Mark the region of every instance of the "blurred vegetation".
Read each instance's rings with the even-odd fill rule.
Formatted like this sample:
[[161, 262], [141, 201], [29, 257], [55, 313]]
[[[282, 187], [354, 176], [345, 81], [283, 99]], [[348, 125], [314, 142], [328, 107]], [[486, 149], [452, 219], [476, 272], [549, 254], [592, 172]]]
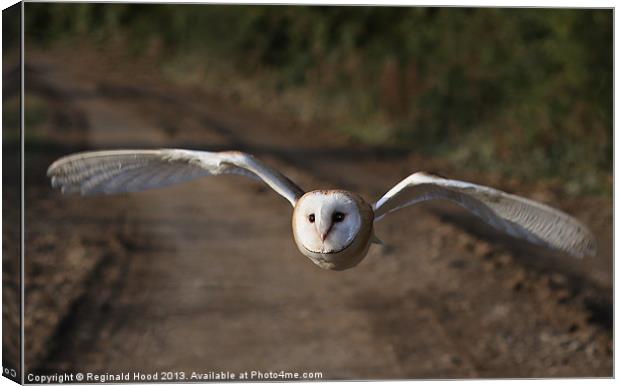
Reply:
[[464, 166], [522, 178], [560, 178], [568, 183], [568, 193], [611, 193], [612, 164], [612, 10], [365, 7], [250, 6], [93, 4], [61, 4], [27, 3], [26, 8], [26, 32], [31, 41], [43, 44], [86, 38], [98, 46], [121, 45], [133, 55], [153, 55], [164, 73], [177, 81], [198, 84], [258, 108], [291, 114], [305, 122], [319, 123], [341, 130], [366, 144], [404, 148], [452, 160]]

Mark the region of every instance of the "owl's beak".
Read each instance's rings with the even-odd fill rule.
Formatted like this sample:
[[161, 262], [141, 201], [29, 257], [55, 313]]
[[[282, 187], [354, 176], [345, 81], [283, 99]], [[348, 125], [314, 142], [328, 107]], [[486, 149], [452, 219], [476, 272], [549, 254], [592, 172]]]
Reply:
[[322, 214], [324, 213], [320, 213], [318, 217], [315, 225], [320, 238], [323, 243], [331, 230], [333, 223], [332, 225], [331, 218], [327, 215]]
[[326, 230], [322, 229], [319, 230], [320, 238], [323, 243], [329, 234], [332, 228], [333, 224], [330, 224], [328, 228]]

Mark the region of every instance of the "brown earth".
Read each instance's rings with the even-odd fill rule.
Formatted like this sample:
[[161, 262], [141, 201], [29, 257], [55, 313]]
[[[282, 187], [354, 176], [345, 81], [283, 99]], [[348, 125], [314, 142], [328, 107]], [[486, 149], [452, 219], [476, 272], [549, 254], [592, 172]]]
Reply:
[[[27, 52], [26, 104], [43, 110], [26, 129], [26, 373], [53, 373], [60, 370], [104, 373], [170, 371], [183, 373], [218, 371], [277, 371], [322, 372], [323, 379], [447, 378], [612, 376], [612, 199], [596, 197], [564, 198], [545, 183], [526, 184], [451, 166], [439, 160], [384, 149], [368, 148], [319, 127], [307, 127], [282, 117], [265, 116], [194, 88], [171, 85], [141, 67], [108, 62], [85, 52], [75, 55], [60, 50]], [[340, 187], [360, 192], [370, 202], [413, 171], [428, 170], [522, 194], [564, 209], [589, 225], [598, 238], [600, 253], [595, 259], [576, 260], [503, 236], [452, 204], [436, 203], [405, 209], [378, 224], [377, 231], [388, 247], [373, 246], [366, 260], [354, 269], [342, 272], [322, 271], [296, 251], [290, 229], [291, 208], [287, 202], [260, 183], [234, 176], [205, 179], [169, 188], [133, 194], [94, 197], [62, 196], [50, 188], [44, 171], [55, 158], [75, 151], [119, 147], [182, 147], [210, 150], [236, 149], [250, 151], [307, 189]]]

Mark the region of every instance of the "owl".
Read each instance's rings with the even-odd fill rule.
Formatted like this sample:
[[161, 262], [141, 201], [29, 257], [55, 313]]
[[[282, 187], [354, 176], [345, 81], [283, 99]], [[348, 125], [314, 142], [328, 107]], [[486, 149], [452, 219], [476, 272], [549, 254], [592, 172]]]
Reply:
[[577, 257], [595, 256], [596, 244], [590, 231], [576, 219], [562, 212], [537, 202], [488, 187], [461, 181], [448, 179], [423, 172], [413, 173], [397, 184], [372, 205], [356, 193], [341, 189], [305, 191], [281, 173], [263, 163], [250, 154], [236, 151], [212, 152], [176, 149], [153, 150], [118, 150], [83, 152], [60, 158], [49, 167], [48, 172], [53, 187], [60, 188], [63, 193], [108, 194], [139, 191], [167, 186], [202, 177], [224, 174], [238, 174], [262, 181], [292, 204], [292, 232], [295, 243], [300, 252], [321, 268], [340, 271], [354, 267], [362, 261], [373, 243], [381, 243], [375, 234], [374, 225], [395, 211], [427, 200], [446, 200], [458, 204], [492, 226], [512, 236]]

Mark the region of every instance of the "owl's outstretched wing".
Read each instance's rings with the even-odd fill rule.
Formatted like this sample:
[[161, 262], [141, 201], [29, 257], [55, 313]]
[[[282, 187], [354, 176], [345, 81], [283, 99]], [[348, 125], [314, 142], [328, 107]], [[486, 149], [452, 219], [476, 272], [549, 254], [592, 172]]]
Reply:
[[84, 152], [71, 155], [58, 159], [48, 169], [47, 175], [51, 178], [53, 187], [58, 187], [64, 192], [77, 192], [83, 194], [107, 194], [139, 191], [171, 185], [205, 176], [224, 174], [239, 174], [261, 180], [285, 198], [294, 206], [297, 200], [304, 192], [299, 187], [278, 171], [267, 166], [251, 155], [235, 151], [213, 152], [173, 149], [159, 149], [157, 150], [119, 150]]
[[595, 256], [597, 250], [595, 239], [587, 227], [569, 215], [545, 205], [491, 188], [461, 181], [447, 179], [420, 172], [411, 175], [396, 185], [374, 204], [375, 221], [382, 219], [386, 214], [410, 205], [429, 200], [441, 199], [451, 201], [472, 212], [490, 225], [515, 237], [522, 238], [534, 243], [563, 251], [575, 257]]

